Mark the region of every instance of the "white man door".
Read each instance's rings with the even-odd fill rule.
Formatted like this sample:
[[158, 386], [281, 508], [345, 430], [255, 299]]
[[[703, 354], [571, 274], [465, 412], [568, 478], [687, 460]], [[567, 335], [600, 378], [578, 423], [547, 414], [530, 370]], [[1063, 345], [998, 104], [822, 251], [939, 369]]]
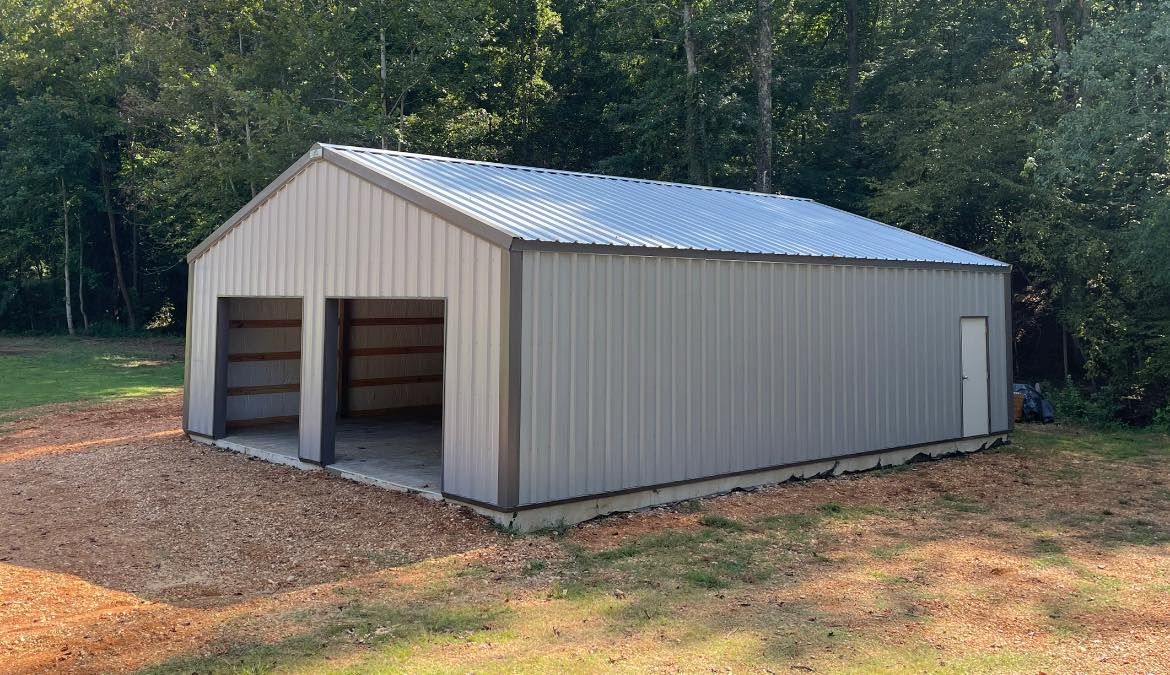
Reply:
[[989, 391], [987, 317], [962, 317], [961, 322], [962, 432], [963, 437], [981, 436], [989, 433]]

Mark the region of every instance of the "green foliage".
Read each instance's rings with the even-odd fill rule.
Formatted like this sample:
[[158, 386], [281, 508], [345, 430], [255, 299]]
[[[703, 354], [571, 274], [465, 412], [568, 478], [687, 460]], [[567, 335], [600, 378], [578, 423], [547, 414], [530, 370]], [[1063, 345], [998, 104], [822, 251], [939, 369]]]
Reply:
[[1152, 426], [1161, 431], [1166, 432], [1170, 432], [1170, 402], [1166, 406], [1155, 411], [1152, 422]]
[[742, 531], [744, 528], [743, 524], [735, 520], [716, 514], [707, 514], [702, 517], [700, 521], [702, 525], [709, 527], [717, 528], [732, 531]]
[[963, 513], [983, 513], [989, 510], [988, 506], [968, 497], [948, 493], [944, 493], [938, 499], [936, 503], [941, 507], [951, 511]]
[[685, 575], [686, 580], [697, 587], [709, 589], [717, 589], [726, 587], [728, 585], [717, 575], [705, 570], [688, 570]]
[[1087, 392], [1070, 380], [1060, 387], [1049, 387], [1045, 389], [1045, 395], [1052, 402], [1057, 416], [1063, 421], [1077, 423], [1099, 428], [1104, 428], [1117, 425], [1116, 416], [1119, 410], [1116, 398], [1109, 390], [1098, 392]]
[[545, 570], [548, 564], [543, 560], [537, 559], [533, 559], [525, 562], [522, 569], [522, 573], [526, 576], [533, 576], [538, 574]]
[[[183, 255], [318, 140], [670, 180], [694, 180], [734, 188], [752, 188], [757, 117], [754, 63], [757, 2], [501, 0], [337, 3], [151, 0], [0, 0], [0, 330], [63, 331], [64, 268], [71, 269], [75, 311], [81, 295], [92, 323], [127, 323], [129, 303], [141, 324], [165, 307], [182, 318], [186, 294]], [[1170, 402], [1170, 35], [1166, 1], [1105, 5], [1059, 2], [1050, 14], [1043, 3], [1012, 0], [857, 2], [856, 40], [846, 24], [846, 2], [772, 2], [772, 173], [777, 189], [862, 213], [1012, 263], [1017, 368], [1027, 380], [1073, 380], [1093, 404], [1066, 406], [1083, 420], [1104, 412], [1133, 424], [1151, 422]], [[112, 259], [116, 250], [122, 258], [128, 303], [122, 302]], [[686, 29], [694, 39], [695, 73], [688, 77]], [[64, 253], [65, 208], [72, 247]]]

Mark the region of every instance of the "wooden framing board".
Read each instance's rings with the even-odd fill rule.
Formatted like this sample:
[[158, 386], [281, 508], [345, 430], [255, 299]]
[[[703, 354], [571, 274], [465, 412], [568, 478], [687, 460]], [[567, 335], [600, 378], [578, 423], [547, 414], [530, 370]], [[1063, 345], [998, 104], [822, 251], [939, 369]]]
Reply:
[[356, 327], [365, 326], [402, 326], [425, 325], [436, 325], [445, 323], [443, 317], [376, 317], [374, 318], [350, 318], [351, 325]]
[[299, 415], [291, 415], [287, 416], [276, 416], [270, 417], [235, 420], [228, 420], [225, 426], [229, 429], [235, 429], [262, 426], [271, 424], [286, 423], [295, 423], [299, 419]]
[[299, 392], [299, 383], [284, 383], [282, 384], [256, 385], [247, 386], [227, 387], [227, 396], [257, 395], [278, 393]]
[[302, 352], [298, 351], [266, 352], [254, 352], [229, 354], [227, 358], [228, 362], [243, 362], [266, 361], [289, 360], [299, 360]]
[[358, 348], [349, 350], [349, 355], [354, 357], [361, 356], [396, 355], [407, 354], [439, 353], [443, 352], [443, 345], [416, 345], [414, 346], [388, 347]]
[[423, 375], [415, 375], [369, 378], [351, 380], [349, 386], [355, 388], [394, 385], [422, 383], [442, 382], [442, 374], [425, 374]]
[[229, 328], [302, 328], [302, 319], [237, 319], [229, 321]]
[[351, 417], [385, 416], [389, 417], [402, 415], [405, 416], [427, 414], [433, 414], [440, 415], [442, 411], [442, 405], [421, 405], [419, 406], [410, 406], [361, 410], [356, 410], [351, 412]]

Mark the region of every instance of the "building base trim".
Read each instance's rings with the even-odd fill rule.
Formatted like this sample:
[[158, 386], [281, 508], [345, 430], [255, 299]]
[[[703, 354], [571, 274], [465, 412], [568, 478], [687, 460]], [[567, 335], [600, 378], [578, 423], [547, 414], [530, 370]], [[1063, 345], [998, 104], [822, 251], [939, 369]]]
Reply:
[[509, 510], [503, 510], [493, 505], [445, 493], [444, 499], [465, 506], [507, 528], [522, 532], [571, 525], [612, 513], [631, 511], [739, 490], [758, 488], [790, 481], [840, 475], [987, 450], [1010, 442], [1007, 432], [998, 432], [985, 436], [957, 439], [787, 465], [644, 488], [525, 506]]
[[506, 528], [522, 532], [571, 525], [609, 514], [632, 511], [740, 490], [752, 489], [797, 480], [834, 476], [977, 452], [1010, 443], [1008, 431], [1000, 431], [983, 436], [954, 439], [746, 471], [557, 501], [525, 505], [510, 509], [445, 492], [441, 494], [413, 489], [387, 481], [375, 479], [352, 472], [318, 465], [278, 453], [261, 450], [231, 441], [188, 432], [191, 440], [260, 459], [305, 470], [324, 470], [339, 477], [393, 490], [411, 493], [430, 499], [441, 499], [470, 509]]

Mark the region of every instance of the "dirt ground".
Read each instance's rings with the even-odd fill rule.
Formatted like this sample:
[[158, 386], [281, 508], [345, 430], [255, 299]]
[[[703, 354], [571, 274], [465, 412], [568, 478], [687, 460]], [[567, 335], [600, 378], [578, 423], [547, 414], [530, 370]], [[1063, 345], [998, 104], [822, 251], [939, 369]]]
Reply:
[[6, 670], [101, 670], [135, 666], [199, 641], [215, 623], [243, 613], [252, 601], [374, 570], [491, 545], [497, 535], [481, 520], [450, 506], [327, 477], [324, 473], [291, 470], [189, 442], [178, 428], [181, 396], [107, 403], [77, 411], [47, 407], [6, 426], [0, 439], [0, 659]]
[[[374, 649], [387, 625], [321, 638], [322, 661], [300, 658], [289, 671], [358, 668], [417, 671], [411, 664], [452, 671], [576, 670], [703, 671], [730, 664], [757, 671], [894, 671], [1165, 672], [1170, 670], [1170, 467], [1166, 453], [1130, 458], [1124, 445], [1112, 455], [1075, 450], [1078, 436], [1031, 434], [1022, 448], [825, 480], [799, 482], [585, 523], [563, 535], [509, 537], [459, 508], [222, 452], [186, 440], [178, 429], [178, 396], [107, 403], [80, 410], [45, 407], [0, 428], [0, 663], [4, 672], [123, 672], [186, 656], [218, 658], [242, 645], [274, 643], [306, 632], [306, 626], [336, 620], [339, 596], [420, 608], [439, 599], [486, 612], [456, 639], [397, 642], [396, 662]], [[658, 538], [665, 532], [684, 533], [676, 549], [665, 549]], [[718, 585], [699, 571], [733, 569]]]

